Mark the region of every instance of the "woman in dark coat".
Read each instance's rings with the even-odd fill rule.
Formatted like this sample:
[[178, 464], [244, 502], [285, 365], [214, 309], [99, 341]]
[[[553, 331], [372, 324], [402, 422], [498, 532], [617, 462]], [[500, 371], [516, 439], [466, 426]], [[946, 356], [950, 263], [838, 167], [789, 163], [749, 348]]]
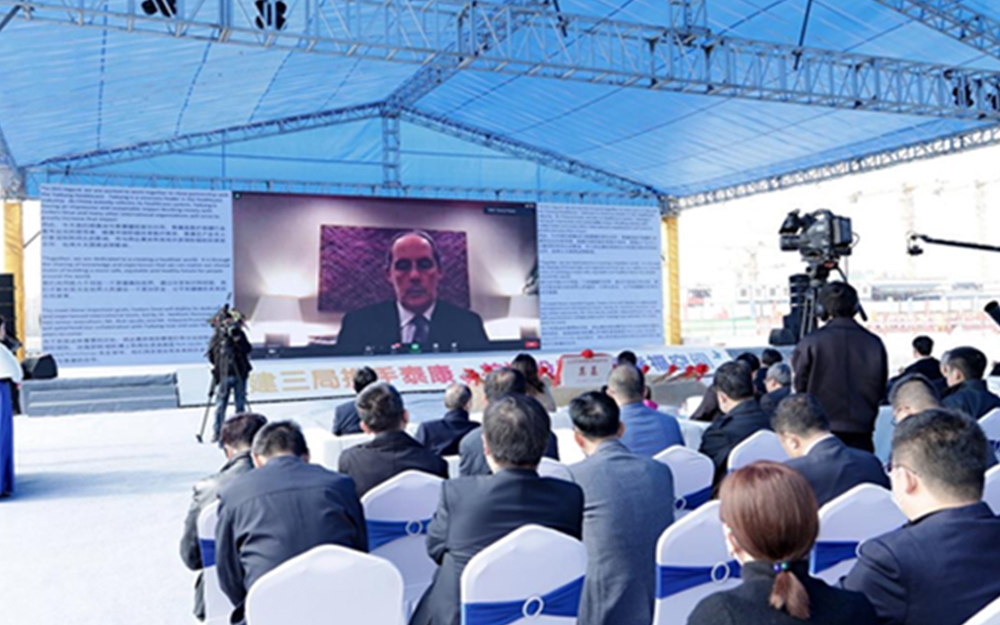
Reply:
[[781, 464], [770, 462], [757, 462], [728, 475], [720, 489], [720, 513], [731, 555], [741, 563], [743, 583], [738, 587], [712, 595], [702, 600], [689, 617], [688, 625], [801, 625], [805, 623], [819, 625], [878, 625], [874, 609], [863, 595], [831, 587], [808, 574], [808, 557], [817, 537], [819, 526], [816, 500], [808, 484], [799, 473]]

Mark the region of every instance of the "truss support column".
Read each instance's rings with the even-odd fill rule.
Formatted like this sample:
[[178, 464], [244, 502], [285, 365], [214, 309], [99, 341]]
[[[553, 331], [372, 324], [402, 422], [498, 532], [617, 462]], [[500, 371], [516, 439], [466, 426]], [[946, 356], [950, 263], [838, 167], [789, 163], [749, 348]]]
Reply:
[[[25, 299], [24, 276], [24, 247], [22, 217], [23, 206], [20, 200], [6, 200], [3, 205], [4, 271], [13, 275], [14, 297], [15, 326], [6, 328], [16, 335], [21, 342], [25, 342]], [[23, 345], [16, 354], [19, 359], [23, 359], [24, 355]]]
[[682, 344], [681, 329], [681, 311], [678, 233], [678, 218], [677, 213], [665, 215], [661, 218], [661, 244], [663, 263], [663, 295], [664, 305], [663, 310], [665, 343], [671, 345], [678, 345]]
[[402, 186], [401, 180], [400, 137], [400, 120], [398, 114], [388, 114], [381, 118], [382, 126], [383, 168], [383, 184], [387, 189], [399, 190]]

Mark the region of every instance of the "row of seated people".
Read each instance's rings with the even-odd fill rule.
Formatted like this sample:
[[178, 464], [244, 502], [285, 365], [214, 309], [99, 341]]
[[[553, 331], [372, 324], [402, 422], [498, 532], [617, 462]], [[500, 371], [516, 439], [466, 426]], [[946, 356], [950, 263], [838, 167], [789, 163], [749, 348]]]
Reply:
[[[539, 403], [521, 393], [489, 393], [481, 436], [482, 455], [491, 474], [445, 481], [438, 510], [428, 528], [428, 553], [440, 566], [433, 585], [417, 607], [411, 624], [459, 623], [458, 583], [463, 568], [476, 553], [523, 524], [537, 523], [583, 539], [590, 557], [579, 618], [581, 623], [650, 623], [655, 589], [654, 550], [657, 538], [674, 520], [673, 477], [668, 467], [632, 450], [625, 436], [630, 426], [619, 404], [631, 405], [644, 384], [636, 367], [617, 367], [609, 380], [609, 394], [587, 393], [569, 406], [576, 438], [588, 459], [570, 468], [575, 483], [539, 478], [535, 470], [552, 438], [550, 417]], [[218, 497], [220, 505], [217, 545], [218, 577], [239, 618], [247, 589], [265, 572], [316, 544], [338, 544], [364, 550], [368, 541], [359, 499], [360, 481], [374, 483], [413, 467], [446, 477], [442, 459], [414, 441], [406, 444], [428, 467], [413, 466], [397, 454], [379, 455], [371, 447], [343, 455], [340, 474], [304, 464], [309, 452], [296, 425], [286, 423], [264, 426], [252, 436], [253, 464], [266, 468], [233, 479], [225, 468], [219, 484], [203, 487], [191, 509]], [[946, 620], [933, 620], [940, 613], [923, 593], [924, 577], [898, 567], [923, 557], [937, 545], [922, 545], [911, 554], [896, 553], [924, 530], [950, 532], [952, 516], [965, 537], [947, 544], [955, 566], [1000, 536], [1000, 524], [980, 501], [984, 471], [992, 453], [977, 423], [960, 413], [931, 409], [906, 422], [917, 442], [906, 439], [907, 428], [897, 427], [893, 444], [893, 490], [904, 512], [913, 520], [939, 516], [943, 523], [922, 521], [905, 528], [898, 539], [886, 537], [886, 547], [865, 546], [859, 565], [844, 584], [867, 595], [882, 623], [959, 623], [1000, 592], [1000, 565], [970, 559], [968, 572], [956, 572], [954, 580], [997, 579], [961, 590], [958, 609], [950, 593]], [[749, 368], [730, 362], [715, 375], [719, 400], [731, 424], [747, 420], [775, 430], [793, 460], [790, 464], [811, 486], [812, 507], [862, 482], [887, 486], [887, 479], [875, 457], [847, 448], [832, 435], [820, 404], [802, 393], [782, 401], [772, 419], [747, 417], [754, 402]], [[404, 437], [405, 413], [401, 397], [390, 385], [376, 384], [363, 391], [356, 402], [365, 427], [379, 436]], [[247, 414], [227, 422], [222, 438], [232, 467], [251, 468], [246, 436], [261, 419]], [[706, 431], [702, 450], [723, 449], [735, 440], [728, 425], [720, 423], [715, 436]], [[910, 387], [925, 382], [918, 377], [897, 386], [898, 415], [916, 408], [902, 403]], [[498, 370], [486, 384], [501, 389], [500, 380], [520, 377]], [[185, 539], [188, 566], [201, 566], [196, 552]], [[782, 576], [796, 558], [770, 561]], [[810, 622], [839, 622], [818, 609]], [[962, 508], [963, 514], [935, 514], [950, 508]], [[657, 417], [677, 427], [671, 416]], [[239, 433], [244, 446], [233, 446]], [[789, 608], [789, 617], [803, 612]]]

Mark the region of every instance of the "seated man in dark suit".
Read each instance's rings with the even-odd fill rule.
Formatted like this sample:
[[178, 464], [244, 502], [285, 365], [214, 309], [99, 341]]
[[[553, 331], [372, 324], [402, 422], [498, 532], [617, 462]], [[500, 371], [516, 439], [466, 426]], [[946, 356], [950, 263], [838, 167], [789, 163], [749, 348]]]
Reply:
[[[893, 410], [895, 423], [900, 423], [903, 419], [925, 411], [942, 408], [941, 402], [937, 394], [936, 385], [920, 374], [912, 374], [899, 379], [890, 392], [890, 402]], [[987, 470], [999, 464], [991, 444], [991, 451], [987, 459]]]
[[[334, 436], [339, 436], [362, 433], [360, 421], [355, 398], [340, 405], [336, 408], [333, 432]], [[360, 367], [353, 376], [353, 385], [354, 390], [357, 396], [369, 385], [377, 381], [378, 377], [375, 371], [369, 367]]]
[[448, 467], [445, 461], [412, 438], [405, 430], [409, 420], [401, 395], [393, 386], [385, 383], [376, 383], [366, 388], [358, 397], [357, 404], [362, 421], [362, 430], [376, 436], [372, 441], [348, 448], [340, 454], [338, 470], [354, 479], [358, 497], [363, 497], [369, 490], [398, 474], [408, 470], [417, 470], [436, 475], [444, 479], [448, 479]]
[[749, 368], [745, 363], [733, 361], [720, 366], [715, 374], [714, 383], [717, 392], [718, 402], [723, 416], [715, 420], [704, 432], [699, 451], [712, 459], [716, 467], [715, 482], [717, 485], [726, 474], [729, 455], [733, 447], [759, 430], [770, 429], [770, 418], [760, 408], [755, 398]]
[[765, 395], [768, 391], [766, 387], [766, 381], [767, 373], [773, 365], [783, 362], [783, 356], [780, 351], [773, 348], [765, 348], [761, 354], [760, 361], [761, 365], [754, 377], [754, 383], [757, 394], [761, 396]]
[[904, 376], [908, 375], [919, 374], [924, 376], [933, 383], [943, 378], [940, 368], [941, 362], [932, 355], [934, 343], [930, 337], [921, 335], [915, 338], [912, 343], [913, 351], [915, 362], [906, 367], [902, 372]]
[[427, 421], [420, 424], [415, 436], [416, 440], [432, 452], [440, 456], [455, 455], [459, 453], [459, 443], [464, 436], [471, 431], [478, 428], [480, 425], [469, 420], [469, 409], [472, 399], [472, 394], [470, 388], [464, 384], [456, 383], [448, 387], [445, 392], [444, 403], [447, 411], [443, 419]]
[[263, 575], [284, 562], [319, 545], [332, 544], [367, 552], [368, 539], [363, 510], [351, 478], [308, 463], [309, 454], [302, 432], [294, 422], [286, 421], [267, 424], [254, 436], [252, 455], [256, 469], [242, 475], [223, 488], [219, 496], [219, 517], [216, 532], [217, 572], [220, 586], [235, 607], [231, 623], [242, 623], [245, 597], [253, 583]]
[[865, 594], [875, 608], [880, 623], [887, 625], [960, 625], [1000, 595], [1000, 560], [997, 556], [997, 547], [1000, 543], [1000, 520], [981, 499], [988, 451], [986, 438], [976, 422], [963, 415], [939, 408], [909, 417], [896, 425], [893, 437], [891, 482], [895, 500], [909, 521], [902, 528], [861, 544], [858, 562], [842, 582], [845, 588]]
[[625, 427], [621, 442], [627, 449], [642, 456], [651, 457], [673, 445], [683, 445], [684, 441], [676, 418], [668, 414], [647, 407], [643, 402], [643, 395], [645, 384], [642, 372], [637, 368], [629, 366], [614, 367], [609, 377], [607, 393], [620, 408], [620, 418]]
[[181, 558], [191, 571], [199, 571], [195, 584], [195, 601], [194, 614], [198, 620], [205, 620], [205, 611], [203, 591], [203, 577], [200, 571], [203, 567], [197, 527], [198, 520], [204, 508], [216, 501], [220, 489], [240, 475], [254, 469], [250, 451], [254, 436], [266, 423], [266, 418], [261, 415], [252, 413], [242, 413], [232, 417], [225, 422], [221, 430], [220, 439], [227, 461], [218, 473], [205, 478], [195, 484], [193, 498], [184, 525], [184, 531], [180, 545]]
[[821, 506], [859, 484], [870, 483], [889, 489], [889, 480], [880, 461], [873, 454], [848, 447], [838, 438], [831, 433], [828, 419], [818, 401], [810, 395], [796, 394], [783, 401], [771, 419], [772, 426], [782, 446], [791, 459], [786, 463], [805, 477], [815, 493], [818, 505]]
[[455, 478], [444, 482], [438, 508], [429, 526], [427, 543], [429, 556], [440, 565], [429, 588], [420, 601], [411, 620], [411, 625], [460, 625], [460, 578], [470, 558], [524, 524], [538, 524], [580, 539], [582, 529], [583, 493], [579, 486], [564, 480], [538, 477], [537, 470], [549, 433], [549, 415], [537, 400], [513, 393], [490, 404], [484, 415], [484, 447], [493, 475]]
[[961, 410], [974, 419], [980, 419], [995, 408], [1000, 408], [1000, 397], [990, 392], [983, 377], [988, 363], [985, 354], [973, 347], [959, 347], [945, 353], [942, 362], [942, 371], [948, 386], [942, 397], [943, 407]]
[[[464, 436], [459, 444], [460, 464], [460, 475], [464, 476], [483, 475], [490, 475], [490, 467], [486, 459], [483, 446], [483, 432], [481, 428], [476, 428]], [[484, 384], [484, 390], [487, 406], [509, 394], [516, 394], [523, 395], [527, 393], [527, 385], [526, 378], [519, 371], [508, 368], [493, 370], [487, 377]], [[559, 461], [558, 442], [554, 434], [550, 432], [544, 455]]]
[[584, 540], [588, 553], [588, 563], [579, 616], [580, 625], [648, 624], [652, 622], [656, 587], [655, 547], [660, 535], [674, 520], [674, 485], [672, 472], [667, 465], [632, 453], [619, 440], [624, 429], [617, 404], [603, 393], [591, 392], [575, 398], [569, 407], [577, 442], [588, 458], [570, 467], [574, 480], [584, 490]]
[[443, 268], [439, 251], [432, 237], [423, 231], [410, 231], [399, 234], [392, 240], [386, 255], [386, 277], [395, 290], [395, 300], [380, 303], [346, 313], [337, 340], [337, 351], [342, 354], [387, 353], [394, 344], [418, 344], [423, 351], [473, 351], [488, 348], [489, 341], [480, 316], [474, 312], [460, 307], [438, 298], [438, 285], [443, 276]]
[[773, 415], [781, 401], [788, 397], [791, 393], [792, 371], [790, 366], [786, 363], [776, 363], [767, 369], [764, 382], [766, 394], [762, 396], [759, 402], [760, 408], [769, 415]]

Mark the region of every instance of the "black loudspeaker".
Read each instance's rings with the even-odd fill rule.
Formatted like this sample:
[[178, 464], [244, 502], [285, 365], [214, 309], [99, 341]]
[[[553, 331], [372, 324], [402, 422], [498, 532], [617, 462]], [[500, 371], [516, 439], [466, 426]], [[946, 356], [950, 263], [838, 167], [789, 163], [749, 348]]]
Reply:
[[53, 356], [49, 354], [42, 354], [25, 358], [22, 364], [25, 379], [53, 379], [57, 377], [57, 367], [56, 362]]

